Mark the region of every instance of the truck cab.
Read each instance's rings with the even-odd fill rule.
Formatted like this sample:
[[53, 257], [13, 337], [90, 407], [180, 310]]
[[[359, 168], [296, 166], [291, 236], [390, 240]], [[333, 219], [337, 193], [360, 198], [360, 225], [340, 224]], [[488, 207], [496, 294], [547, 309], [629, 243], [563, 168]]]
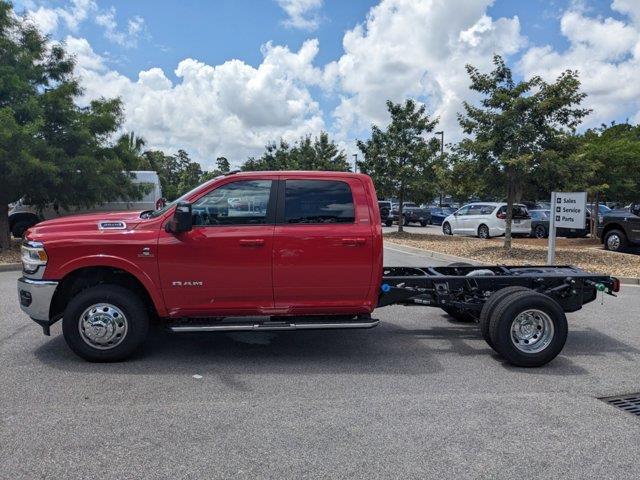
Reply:
[[636, 202], [631, 204], [628, 210], [612, 210], [607, 212], [599, 219], [599, 223], [597, 229], [597, 234], [603, 244], [605, 249], [613, 251], [624, 251], [629, 247], [640, 246], [640, 202]]
[[130, 355], [144, 338], [150, 318], [170, 324], [197, 319], [246, 316], [287, 317], [329, 317], [332, 326], [354, 327], [353, 319], [366, 320], [377, 303], [382, 273], [382, 233], [374, 186], [369, 176], [345, 172], [245, 172], [218, 177], [198, 187], [159, 210], [143, 212], [100, 213], [64, 217], [40, 223], [26, 232], [22, 255], [24, 271], [18, 285], [21, 308], [48, 333], [50, 326], [62, 317], [64, 338], [74, 351], [87, 360], [118, 360]]

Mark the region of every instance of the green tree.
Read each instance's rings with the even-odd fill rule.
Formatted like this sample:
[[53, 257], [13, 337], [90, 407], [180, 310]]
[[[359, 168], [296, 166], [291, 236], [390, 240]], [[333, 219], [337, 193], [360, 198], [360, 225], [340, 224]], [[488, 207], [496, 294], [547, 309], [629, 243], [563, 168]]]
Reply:
[[137, 166], [130, 163], [130, 159], [121, 157], [117, 148], [109, 140], [120, 127], [122, 120], [122, 108], [119, 100], [94, 100], [86, 107], [79, 108], [75, 102], [81, 93], [80, 83], [73, 77], [74, 60], [68, 56], [62, 45], [49, 43], [32, 24], [15, 15], [10, 3], [0, 0], [0, 248], [9, 247], [8, 203], [23, 197], [29, 204], [42, 208], [49, 204], [62, 208], [93, 205], [124, 197], [139, 198], [142, 189], [131, 182], [131, 176], [123, 172]]
[[319, 136], [312, 139], [310, 135], [301, 138], [292, 145], [281, 139], [278, 143], [271, 143], [266, 145], [264, 153], [258, 158], [250, 157], [242, 166], [242, 170], [248, 171], [265, 170], [313, 170], [336, 171], [346, 171], [350, 170], [345, 153], [331, 140], [326, 132], [321, 132]]
[[143, 153], [142, 157], [141, 168], [157, 171], [160, 180], [163, 196], [171, 201], [193, 188], [203, 181], [203, 172], [199, 163], [192, 161], [186, 151], [181, 149], [174, 155], [168, 155], [161, 151], [155, 150], [150, 150]]
[[[586, 190], [591, 197], [592, 201], [597, 202], [607, 199], [623, 202], [640, 202], [640, 126], [634, 126], [627, 123], [587, 130], [580, 139], [581, 143], [578, 149], [570, 158], [573, 163], [580, 166], [579, 174], [573, 179], [573, 183], [577, 189]], [[598, 222], [598, 210], [594, 208], [593, 229]]]
[[[361, 171], [371, 176], [381, 197], [399, 197], [399, 218], [403, 218], [403, 206], [405, 199], [409, 196], [416, 202], [432, 200], [437, 192], [432, 181], [435, 175], [440, 146], [436, 139], [426, 140], [424, 135], [432, 132], [438, 121], [429, 118], [424, 105], [418, 106], [410, 99], [403, 104], [395, 104], [388, 100], [386, 104], [392, 120], [385, 131], [373, 124], [371, 138], [365, 142], [358, 141], [358, 146], [364, 157], [358, 164]], [[403, 224], [399, 222], [398, 231], [403, 231]]]
[[472, 135], [460, 142], [459, 149], [465, 155], [497, 169], [501, 174], [506, 189], [507, 209], [505, 240], [504, 245], [508, 251], [511, 247], [512, 207], [517, 197], [522, 195], [524, 187], [532, 178], [534, 168], [544, 152], [556, 150], [575, 130], [590, 110], [578, 107], [586, 95], [580, 91], [580, 83], [577, 72], [569, 70], [562, 73], [554, 83], [547, 83], [537, 76], [518, 82], [513, 81], [512, 73], [501, 56], [495, 55], [493, 61], [495, 69], [487, 74], [468, 64], [466, 68], [471, 80], [470, 88], [484, 96], [478, 107], [464, 101], [464, 113], [459, 115], [459, 122], [465, 134]]
[[225, 157], [218, 157], [216, 160], [217, 170], [221, 172], [222, 173], [226, 173], [230, 172], [230, 164], [229, 160]]

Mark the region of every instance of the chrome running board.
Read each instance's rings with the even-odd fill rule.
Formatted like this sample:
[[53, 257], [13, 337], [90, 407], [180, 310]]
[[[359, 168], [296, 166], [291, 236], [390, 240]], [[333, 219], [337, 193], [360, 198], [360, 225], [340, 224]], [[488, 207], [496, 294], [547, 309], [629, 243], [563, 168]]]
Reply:
[[278, 331], [328, 329], [357, 329], [372, 328], [378, 325], [379, 320], [370, 319], [366, 321], [335, 322], [331, 323], [321, 322], [302, 322], [298, 323], [290, 322], [239, 323], [234, 324], [228, 323], [194, 325], [171, 325], [167, 328], [173, 332], [209, 332], [232, 331]]

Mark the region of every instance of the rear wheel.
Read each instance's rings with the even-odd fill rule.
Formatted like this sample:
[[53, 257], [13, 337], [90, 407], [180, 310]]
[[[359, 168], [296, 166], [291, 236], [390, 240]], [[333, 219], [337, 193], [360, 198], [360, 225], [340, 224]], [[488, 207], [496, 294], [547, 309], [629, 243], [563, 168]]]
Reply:
[[490, 234], [489, 229], [486, 225], [483, 224], [479, 226], [478, 231], [478, 237], [482, 239], [488, 239], [490, 238]]
[[88, 288], [82, 291], [71, 300], [64, 311], [63, 324], [63, 335], [69, 347], [79, 356], [86, 360], [96, 362], [110, 362], [124, 360], [135, 352], [146, 338], [149, 326], [148, 316], [143, 302], [130, 290], [118, 285], [105, 284]]
[[611, 230], [604, 236], [604, 247], [608, 250], [617, 252], [625, 250], [628, 244], [627, 238], [625, 234], [620, 230]]
[[544, 365], [554, 359], [561, 351], [565, 344], [568, 330], [567, 320], [563, 310], [557, 302], [548, 296], [531, 291], [513, 292], [502, 299], [495, 308], [490, 318], [489, 335], [496, 351], [510, 364], [522, 367], [538, 367]]
[[452, 235], [452, 232], [450, 224], [448, 222], [444, 222], [442, 227], [443, 231], [443, 234], [448, 235]]
[[534, 237], [540, 239], [545, 238], [547, 237], [547, 233], [546, 228], [542, 225], [537, 225], [534, 230]]
[[506, 297], [516, 292], [531, 291], [528, 288], [519, 286], [511, 286], [496, 291], [487, 299], [481, 311], [479, 319], [479, 326], [483, 338], [491, 348], [495, 350], [495, 348], [489, 334], [489, 328], [490, 320], [497, 305]]
[[392, 219], [388, 219], [385, 221], [385, 225], [388, 227], [391, 227], [393, 225], [393, 221]]
[[428, 224], [428, 222], [424, 220], [420, 221], [421, 228], [422, 227], [426, 227]]

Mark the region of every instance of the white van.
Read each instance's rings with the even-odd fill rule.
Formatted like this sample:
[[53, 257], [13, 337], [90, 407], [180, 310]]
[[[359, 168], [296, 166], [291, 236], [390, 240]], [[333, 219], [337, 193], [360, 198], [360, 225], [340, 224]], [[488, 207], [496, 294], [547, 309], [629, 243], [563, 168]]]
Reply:
[[[474, 236], [484, 239], [505, 234], [507, 203], [485, 202], [478, 202], [466, 205], [444, 219], [442, 226], [443, 234], [448, 235], [456, 234]], [[524, 205], [516, 204], [513, 208], [512, 234], [529, 235], [531, 231], [531, 217]]]
[[132, 182], [138, 184], [149, 184], [153, 187], [145, 194], [141, 200], [120, 200], [97, 205], [90, 208], [79, 207], [75, 209], [66, 210], [60, 209], [56, 211], [52, 206], [48, 206], [41, 211], [30, 205], [26, 205], [20, 200], [10, 206], [9, 213], [9, 224], [12, 235], [17, 238], [21, 238], [27, 229], [41, 221], [67, 215], [105, 211], [142, 210], [156, 210], [158, 201], [162, 198], [160, 181], [156, 171], [131, 171], [134, 176]]

